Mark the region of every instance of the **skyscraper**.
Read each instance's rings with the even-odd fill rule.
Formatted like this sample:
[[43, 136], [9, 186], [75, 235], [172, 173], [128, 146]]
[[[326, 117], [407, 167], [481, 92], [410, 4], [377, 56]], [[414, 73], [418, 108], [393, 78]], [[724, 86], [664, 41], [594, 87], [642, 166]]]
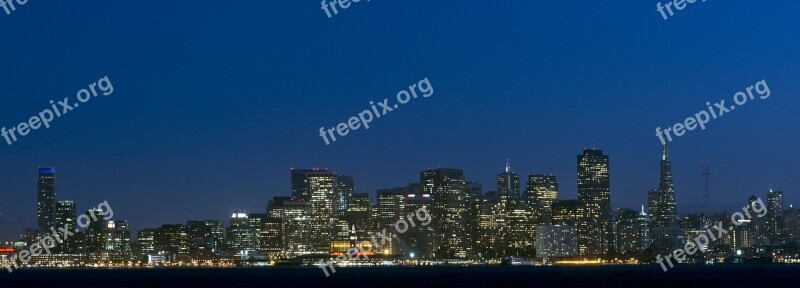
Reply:
[[669, 158], [668, 146], [666, 144], [662, 146], [662, 158], [660, 162], [660, 177], [659, 188], [648, 191], [648, 199], [649, 211], [652, 216], [651, 228], [652, 248], [658, 251], [671, 251], [682, 246], [684, 241], [685, 235], [678, 222], [676, 201], [671, 166], [671, 162]]
[[[57, 229], [69, 226], [68, 230], [72, 230], [77, 227], [76, 218], [77, 216], [75, 202], [67, 200], [65, 201], [58, 201], [56, 204], [56, 226]], [[77, 248], [75, 244], [74, 238], [68, 238], [54, 248], [57, 251], [67, 253], [77, 253]]]
[[773, 191], [771, 188], [770, 191], [767, 195], [767, 213], [765, 216], [765, 234], [771, 245], [778, 244], [780, 238], [784, 237], [785, 221], [783, 203], [783, 193], [780, 191]]
[[558, 200], [559, 188], [555, 175], [530, 174], [528, 177], [525, 196], [535, 208], [536, 215], [538, 215], [537, 224], [550, 224], [552, 221], [552, 204]]
[[433, 219], [432, 223], [435, 234], [433, 241], [434, 250], [437, 258], [466, 258], [470, 248], [466, 222], [468, 218], [469, 209], [467, 201], [467, 191], [462, 169], [455, 169], [439, 168], [422, 171], [420, 177], [423, 194], [430, 194], [433, 200], [433, 208], [431, 212]]
[[618, 247], [617, 251], [621, 253], [642, 252], [650, 246], [650, 234], [649, 225], [650, 219], [642, 206], [642, 211], [638, 211], [622, 208], [618, 209], [617, 218]]
[[[338, 210], [342, 213], [346, 213], [346, 206], [348, 195], [344, 194], [351, 193], [353, 189], [352, 179], [345, 177], [340, 180], [339, 175], [327, 169], [292, 169], [291, 174], [292, 180], [292, 200], [302, 202], [307, 202], [310, 206], [308, 211], [309, 217], [307, 222], [309, 231], [308, 239], [313, 253], [326, 253], [329, 249], [330, 241], [334, 240], [335, 222], [335, 217], [337, 209], [336, 203], [345, 205], [342, 210]], [[341, 202], [337, 202], [337, 193], [343, 198]]]
[[141, 261], [148, 262], [148, 256], [154, 255], [156, 254], [155, 241], [156, 229], [144, 229], [137, 232], [138, 240], [137, 245], [139, 254], [137, 258]]
[[86, 242], [84, 249], [91, 258], [98, 259], [101, 252], [107, 248], [108, 241], [110, 240], [110, 233], [107, 222], [102, 220], [103, 218], [103, 211], [94, 208], [87, 211], [85, 215], [87, 215], [89, 219], [97, 219], [90, 222], [86, 230]]
[[156, 252], [164, 255], [168, 260], [173, 261], [187, 259], [189, 254], [188, 241], [188, 237], [185, 226], [181, 224], [165, 224], [157, 228], [153, 236], [153, 245]]
[[577, 155], [578, 173], [578, 199], [585, 204], [587, 218], [578, 225], [579, 246], [585, 246], [587, 250], [580, 253], [585, 254], [597, 255], [606, 253], [609, 249], [608, 244], [610, 235], [607, 230], [611, 219], [610, 190], [609, 163], [609, 157], [603, 154], [602, 150], [592, 149], [585, 149], [582, 155]]
[[[433, 220], [427, 225], [422, 225], [418, 221], [418, 225], [411, 227], [404, 233], [398, 235], [397, 245], [393, 245], [395, 249], [394, 254], [403, 254], [409, 257], [413, 252], [420, 259], [431, 258], [435, 252], [433, 243], [435, 235]], [[404, 197], [402, 206], [403, 210], [399, 212], [396, 219], [387, 225], [390, 227], [386, 231], [396, 231], [395, 224], [400, 220], [422, 209], [429, 211], [433, 210], [434, 201], [431, 194], [422, 192], [421, 184], [413, 183], [406, 189], [402, 190], [408, 193]]]
[[497, 192], [500, 198], [500, 203], [506, 211], [510, 211], [514, 209], [515, 201], [520, 198], [520, 179], [519, 174], [510, 171], [510, 163], [506, 161], [505, 171], [497, 175]]
[[65, 225], [68, 225], [70, 230], [74, 229], [76, 227], [76, 207], [74, 202], [69, 200], [62, 201], [58, 201], [56, 204], [56, 227], [65, 227]]
[[650, 210], [653, 215], [652, 222], [652, 227], [666, 227], [674, 224], [678, 220], [675, 194], [671, 166], [671, 162], [669, 159], [667, 144], [663, 145], [662, 158], [660, 166], [660, 183], [658, 188], [654, 195], [649, 195], [648, 198], [650, 198], [654, 205], [654, 207], [650, 207]]
[[353, 193], [350, 197], [350, 199], [347, 210], [344, 217], [350, 225], [351, 229], [354, 228], [358, 238], [364, 238], [368, 237], [368, 234], [373, 226], [371, 222], [372, 207], [372, 203], [371, 199], [367, 193]]
[[343, 216], [347, 213], [350, 199], [355, 192], [355, 187], [353, 179], [351, 176], [338, 175], [335, 179], [334, 202], [334, 215], [338, 217]]
[[39, 178], [37, 188], [37, 211], [38, 227], [39, 231], [45, 232], [50, 231], [50, 228], [56, 226], [56, 175], [54, 169], [51, 167], [43, 167], [39, 169]]
[[398, 220], [402, 218], [405, 211], [405, 199], [407, 195], [415, 195], [420, 192], [420, 188], [418, 184], [413, 184], [406, 187], [401, 187], [390, 189], [379, 189], [377, 192], [377, 205], [376, 210], [377, 219], [375, 219], [375, 224], [377, 230], [394, 225]]
[[189, 254], [192, 259], [199, 260], [208, 260], [213, 259], [214, 254], [219, 252], [223, 242], [224, 236], [224, 232], [221, 221], [213, 221], [209, 220], [203, 221], [197, 221], [189, 220], [186, 225], [187, 243], [189, 250]]
[[330, 241], [333, 240], [334, 222], [334, 206], [335, 184], [337, 176], [335, 173], [325, 170], [319, 170], [306, 173], [306, 179], [308, 195], [308, 201], [311, 206], [310, 209], [309, 229], [312, 248], [315, 252], [326, 253], [329, 251]]
[[132, 261], [133, 257], [131, 243], [131, 233], [127, 221], [120, 220], [118, 221], [107, 221], [107, 228], [109, 231], [109, 237], [107, 246], [107, 250], [109, 250], [112, 262], [123, 262]]
[[318, 169], [291, 169], [291, 185], [292, 199], [295, 201], [308, 201], [309, 197], [308, 192], [307, 173], [318, 171]]
[[234, 253], [245, 253], [254, 250], [253, 241], [254, 238], [253, 231], [250, 226], [248, 214], [243, 210], [235, 210], [232, 214], [226, 235], [229, 249]]

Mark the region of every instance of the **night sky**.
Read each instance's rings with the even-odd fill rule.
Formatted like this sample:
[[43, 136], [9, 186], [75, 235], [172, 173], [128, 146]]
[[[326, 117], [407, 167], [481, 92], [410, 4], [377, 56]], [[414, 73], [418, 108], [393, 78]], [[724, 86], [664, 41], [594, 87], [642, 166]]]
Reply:
[[[556, 173], [561, 187], [561, 199], [577, 198], [576, 157], [585, 148], [600, 148], [610, 156], [612, 207], [638, 208], [646, 202], [646, 191], [657, 186], [661, 145], [654, 133], [706, 108], [705, 102], [732, 101], [733, 94], [765, 78], [772, 97], [753, 101], [670, 143], [679, 214], [699, 211], [702, 197], [701, 160], [711, 160], [712, 211], [738, 210], [752, 193], [763, 198], [771, 186], [785, 192], [785, 203], [800, 203], [798, 115], [800, 84], [800, 25], [796, 1], [712, 0], [691, 4], [666, 22], [656, 10], [656, 1], [627, 0], [623, 1], [361, 1], [329, 19], [316, 1], [29, 1], [8, 16], [0, 10], [0, 127], [13, 127], [67, 96], [74, 100], [76, 91], [108, 75], [115, 93], [96, 98], [52, 122], [50, 129], [39, 129], [10, 146], [0, 143], [0, 223], [0, 239], [7, 240], [20, 233], [19, 216], [27, 227], [35, 227], [37, 166], [50, 164], [57, 169], [59, 200], [75, 200], [81, 212], [108, 199], [118, 220], [128, 220], [134, 231], [197, 218], [227, 220], [234, 208], [262, 214], [269, 198], [290, 195], [290, 169], [320, 167], [353, 176], [358, 192], [376, 193], [376, 189], [402, 186], [419, 181], [419, 171], [435, 167], [462, 168], [467, 179], [481, 181], [485, 191], [496, 190], [495, 178], [509, 158], [516, 173]], [[427, 76], [436, 92], [429, 98], [417, 98], [387, 115], [327, 146], [319, 135], [319, 127], [331, 128]]]

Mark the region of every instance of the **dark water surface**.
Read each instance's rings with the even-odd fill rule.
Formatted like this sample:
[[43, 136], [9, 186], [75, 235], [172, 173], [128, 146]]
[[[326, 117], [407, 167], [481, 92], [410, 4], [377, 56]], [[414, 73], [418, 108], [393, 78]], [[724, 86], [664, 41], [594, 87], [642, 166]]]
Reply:
[[337, 272], [328, 277], [318, 267], [202, 269], [139, 269], [125, 270], [121, 269], [49, 270], [19, 270], [9, 274], [4, 270], [0, 276], [0, 287], [230, 287], [480, 287], [674, 287], [678, 288], [699, 287], [797, 287], [800, 282], [800, 265], [718, 265], [714, 266], [681, 266], [664, 273], [659, 266], [598, 266], [566, 267], [494, 266], [451, 267], [395, 267], [373, 268], [337, 268]]

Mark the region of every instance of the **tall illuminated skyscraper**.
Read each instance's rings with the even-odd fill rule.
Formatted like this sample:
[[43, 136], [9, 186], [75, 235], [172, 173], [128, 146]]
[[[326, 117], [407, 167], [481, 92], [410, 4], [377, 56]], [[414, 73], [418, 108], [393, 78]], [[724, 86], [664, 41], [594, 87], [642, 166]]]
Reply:
[[506, 161], [505, 171], [497, 175], [497, 192], [500, 199], [500, 203], [506, 211], [510, 211], [514, 209], [515, 201], [520, 198], [520, 178], [518, 173], [511, 172], [510, 163]]
[[766, 204], [767, 208], [767, 213], [764, 218], [765, 226], [765, 235], [769, 240], [771, 244], [775, 244], [784, 236], [785, 222], [783, 203], [783, 192], [770, 190], [770, 191], [767, 195], [767, 200]]
[[56, 224], [56, 175], [54, 169], [51, 167], [43, 167], [39, 169], [39, 178], [37, 188], [37, 221], [39, 231], [45, 232], [50, 231], [51, 227], [55, 228]]
[[677, 207], [671, 168], [671, 162], [669, 159], [668, 149], [667, 144], [663, 145], [662, 158], [660, 166], [660, 181], [659, 188], [655, 191], [655, 195], [647, 195], [651, 200], [655, 206], [650, 208], [651, 213], [653, 214], [652, 225], [654, 227], [665, 227], [673, 225], [678, 220], [677, 213]]
[[[337, 193], [340, 189], [344, 190], [348, 186], [352, 187], [352, 181], [348, 182], [346, 178], [342, 181], [339, 180], [339, 175], [327, 169], [294, 169], [291, 171], [292, 181], [292, 197], [294, 201], [304, 202], [309, 204], [307, 225], [309, 234], [307, 239], [310, 241], [310, 252], [321, 253], [328, 253], [330, 246], [330, 241], [334, 240], [336, 203]], [[346, 206], [344, 211], [346, 214]]]
[[334, 202], [336, 174], [330, 171], [324, 170], [320, 170], [307, 173], [306, 176], [308, 196], [311, 207], [310, 214], [310, 238], [312, 247], [314, 251], [327, 253], [329, 251], [330, 241], [334, 239], [333, 230], [334, 232]]
[[433, 200], [433, 208], [431, 212], [433, 219], [433, 227], [435, 234], [433, 241], [434, 250], [437, 258], [466, 258], [470, 249], [468, 233], [466, 224], [469, 214], [469, 209], [467, 201], [467, 191], [462, 169], [455, 169], [439, 168], [422, 171], [420, 176], [423, 194], [430, 194]]
[[586, 247], [586, 251], [579, 251], [584, 255], [588, 254], [593, 255], [603, 254], [608, 251], [609, 235], [608, 227], [611, 219], [610, 190], [609, 163], [609, 157], [603, 154], [602, 150], [592, 149], [585, 149], [582, 155], [578, 155], [577, 159], [578, 169], [578, 199], [585, 204], [586, 210], [586, 219], [580, 223], [578, 229], [579, 241], [579, 247]]
[[590, 149], [585, 149], [582, 155], [578, 155], [578, 199], [585, 203], [587, 210], [587, 215], [593, 220], [600, 221], [601, 219], [605, 220], [610, 218], [610, 190], [609, 167], [609, 157], [603, 154], [602, 150]]
[[[68, 230], [74, 230], [77, 226], [76, 218], [77, 219], [75, 202], [66, 200], [68, 201], [58, 201], [56, 205], [56, 225], [56, 229], [69, 226]], [[76, 246], [74, 238], [68, 238], [55, 247], [54, 250], [66, 253], [76, 253], [78, 248]]]
[[558, 200], [559, 192], [559, 187], [555, 175], [529, 174], [526, 189], [526, 197], [535, 207], [536, 216], [538, 214], [537, 224], [550, 224], [552, 221], [552, 204]]

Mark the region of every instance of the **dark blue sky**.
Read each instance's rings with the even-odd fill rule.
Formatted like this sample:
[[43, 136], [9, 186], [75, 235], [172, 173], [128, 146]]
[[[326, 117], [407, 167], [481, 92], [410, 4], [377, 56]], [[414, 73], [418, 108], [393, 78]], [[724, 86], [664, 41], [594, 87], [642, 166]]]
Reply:
[[[694, 3], [665, 22], [654, 8], [657, 1], [374, 1], [357, 3], [328, 20], [318, 1], [29, 1], [10, 15], [1, 14], [0, 126], [11, 127], [48, 107], [50, 101], [74, 96], [77, 91], [107, 74], [115, 89], [111, 96], [97, 98], [53, 122], [51, 129], [34, 131], [11, 146], [0, 145], [1, 240], [18, 233], [20, 215], [27, 226], [35, 226], [37, 165], [55, 165], [58, 175], [58, 198], [78, 201], [80, 211], [108, 199], [118, 219], [128, 219], [135, 230], [194, 219], [226, 219], [234, 208], [261, 213], [272, 196], [290, 194], [289, 168], [326, 167], [354, 177], [358, 191], [374, 194], [376, 189], [401, 186], [418, 181], [419, 171], [431, 167], [463, 167], [467, 178], [482, 182], [486, 191], [495, 189], [495, 177], [508, 157], [517, 173], [556, 173], [561, 185], [561, 199], [576, 198], [576, 157], [584, 147], [599, 147], [611, 156], [612, 206], [636, 208], [646, 201], [646, 190], [657, 185], [660, 144], [653, 129], [671, 125], [705, 108], [705, 101], [731, 100], [733, 94], [765, 78], [773, 95], [765, 100], [753, 101], [710, 123], [705, 131], [692, 131], [670, 143], [680, 213], [697, 211], [702, 195], [701, 160], [712, 161], [712, 200], [715, 210], [734, 210], [752, 193], [763, 197], [770, 187], [784, 191], [787, 203], [799, 203], [797, 115], [800, 67], [800, 25], [795, 14], [800, 4], [790, 1], [711, 1]], [[427, 76], [436, 91], [432, 98], [419, 98], [327, 147], [317, 133], [321, 126], [331, 127]]]

